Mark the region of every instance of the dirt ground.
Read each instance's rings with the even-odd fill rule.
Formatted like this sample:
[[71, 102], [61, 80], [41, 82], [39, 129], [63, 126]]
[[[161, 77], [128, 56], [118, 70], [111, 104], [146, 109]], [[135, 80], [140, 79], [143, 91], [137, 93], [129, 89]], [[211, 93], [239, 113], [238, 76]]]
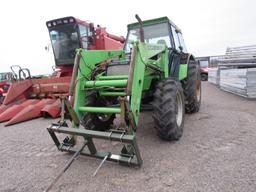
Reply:
[[[181, 192], [209, 192], [231, 191], [244, 192], [256, 192], [256, 103], [220, 90], [212, 84], [205, 82], [203, 84], [202, 105], [199, 113], [186, 116], [183, 136], [179, 142], [164, 142], [157, 137], [153, 128], [153, 122], [150, 112], [142, 112], [138, 134], [138, 142], [144, 163], [140, 169], [125, 167], [113, 162], [106, 162], [95, 177], [91, 177], [101, 160], [80, 156], [54, 186], [52, 191], [74, 191], [79, 192], [90, 191], [122, 191], [126, 191]], [[39, 119], [4, 128], [4, 124], [0, 124], [0, 192], [32, 192], [45, 190], [71, 155], [57, 151], [45, 128], [54, 120]]]

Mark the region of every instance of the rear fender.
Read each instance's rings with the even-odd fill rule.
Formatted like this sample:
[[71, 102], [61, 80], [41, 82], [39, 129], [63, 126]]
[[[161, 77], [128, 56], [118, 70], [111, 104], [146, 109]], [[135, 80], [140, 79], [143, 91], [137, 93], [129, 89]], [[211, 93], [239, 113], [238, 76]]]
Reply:
[[195, 57], [191, 54], [187, 53], [183, 54], [182, 53], [181, 60], [179, 70], [179, 80], [182, 80], [186, 78], [187, 76], [188, 69], [188, 65], [191, 60], [194, 61], [195, 61]]

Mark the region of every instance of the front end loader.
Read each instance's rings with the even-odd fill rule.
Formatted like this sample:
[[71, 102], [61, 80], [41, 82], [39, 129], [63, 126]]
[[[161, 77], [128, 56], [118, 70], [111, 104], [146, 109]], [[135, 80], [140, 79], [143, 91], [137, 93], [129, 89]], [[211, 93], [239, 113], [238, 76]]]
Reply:
[[[142, 163], [142, 159], [136, 139], [136, 132], [138, 128], [138, 124], [140, 112], [143, 105], [151, 105], [153, 109], [154, 126], [157, 134], [161, 139], [168, 140], [177, 140], [181, 137], [183, 132], [184, 118], [184, 113], [193, 113], [199, 111], [201, 100], [201, 86], [199, 66], [192, 55], [187, 52], [180, 29], [166, 17], [149, 20], [142, 22], [136, 14], [138, 22], [128, 25], [128, 33], [125, 45], [124, 50], [112, 50], [90, 51], [78, 49], [76, 55], [69, 97], [62, 98], [62, 116], [59, 122], [50, 125], [47, 129], [54, 142], [59, 150], [99, 158], [104, 160], [114, 161], [123, 164], [141, 167]], [[108, 151], [101, 152], [96, 148], [95, 139], [120, 142], [122, 146], [118, 155]], [[77, 150], [76, 145], [80, 142], [76, 142], [77, 137], [81, 137], [83, 141], [82, 150]], [[59, 133], [68, 135], [62, 142], [59, 137]], [[70, 105], [70, 97], [75, 96], [74, 103], [74, 108]], [[71, 118], [71, 124], [66, 122], [65, 117]]]

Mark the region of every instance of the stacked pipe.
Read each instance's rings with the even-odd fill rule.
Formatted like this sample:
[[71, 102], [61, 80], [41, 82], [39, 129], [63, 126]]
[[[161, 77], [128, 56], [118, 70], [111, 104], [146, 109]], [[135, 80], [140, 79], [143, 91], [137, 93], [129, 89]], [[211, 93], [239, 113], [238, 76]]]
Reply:
[[231, 69], [227, 68], [229, 69], [222, 69], [220, 72], [220, 88], [226, 91], [248, 98], [256, 98], [256, 68], [237, 68]]
[[218, 60], [219, 66], [234, 67], [240, 68], [245, 67], [256, 67], [256, 45], [252, 45], [250, 46], [232, 47], [228, 47], [226, 51], [225, 57]]
[[220, 72], [219, 75], [219, 80], [220, 78], [219, 84], [220, 88], [226, 91], [249, 98], [256, 98], [256, 45], [250, 45], [252, 46], [232, 47], [227, 48], [225, 57], [218, 60], [218, 64]]
[[212, 83], [216, 85], [219, 85], [219, 68], [209, 68], [208, 71], [208, 82]]

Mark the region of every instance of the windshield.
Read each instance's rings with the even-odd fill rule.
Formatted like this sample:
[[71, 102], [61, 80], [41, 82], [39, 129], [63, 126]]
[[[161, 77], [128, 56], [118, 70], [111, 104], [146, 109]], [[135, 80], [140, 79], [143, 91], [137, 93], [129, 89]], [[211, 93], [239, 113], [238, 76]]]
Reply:
[[[159, 44], [163, 44], [167, 45], [167, 47], [171, 48], [171, 43], [169, 35], [169, 27], [168, 23], [163, 23], [159, 24], [155, 24], [150, 26], [143, 26], [144, 32], [145, 43]], [[125, 50], [126, 52], [130, 52], [131, 48], [133, 47], [132, 43], [135, 41], [137, 41], [140, 39], [139, 28], [135, 29], [131, 29], [128, 33], [127, 42], [126, 40]]]
[[207, 60], [201, 60], [200, 62], [200, 66], [203, 68], [208, 67], [209, 63], [209, 61]]
[[67, 25], [62, 25], [57, 27], [50, 30], [50, 37], [55, 57], [56, 64], [73, 64], [74, 59], [75, 55], [75, 50], [80, 47], [80, 45], [77, 31], [76, 24], [69, 24]]

